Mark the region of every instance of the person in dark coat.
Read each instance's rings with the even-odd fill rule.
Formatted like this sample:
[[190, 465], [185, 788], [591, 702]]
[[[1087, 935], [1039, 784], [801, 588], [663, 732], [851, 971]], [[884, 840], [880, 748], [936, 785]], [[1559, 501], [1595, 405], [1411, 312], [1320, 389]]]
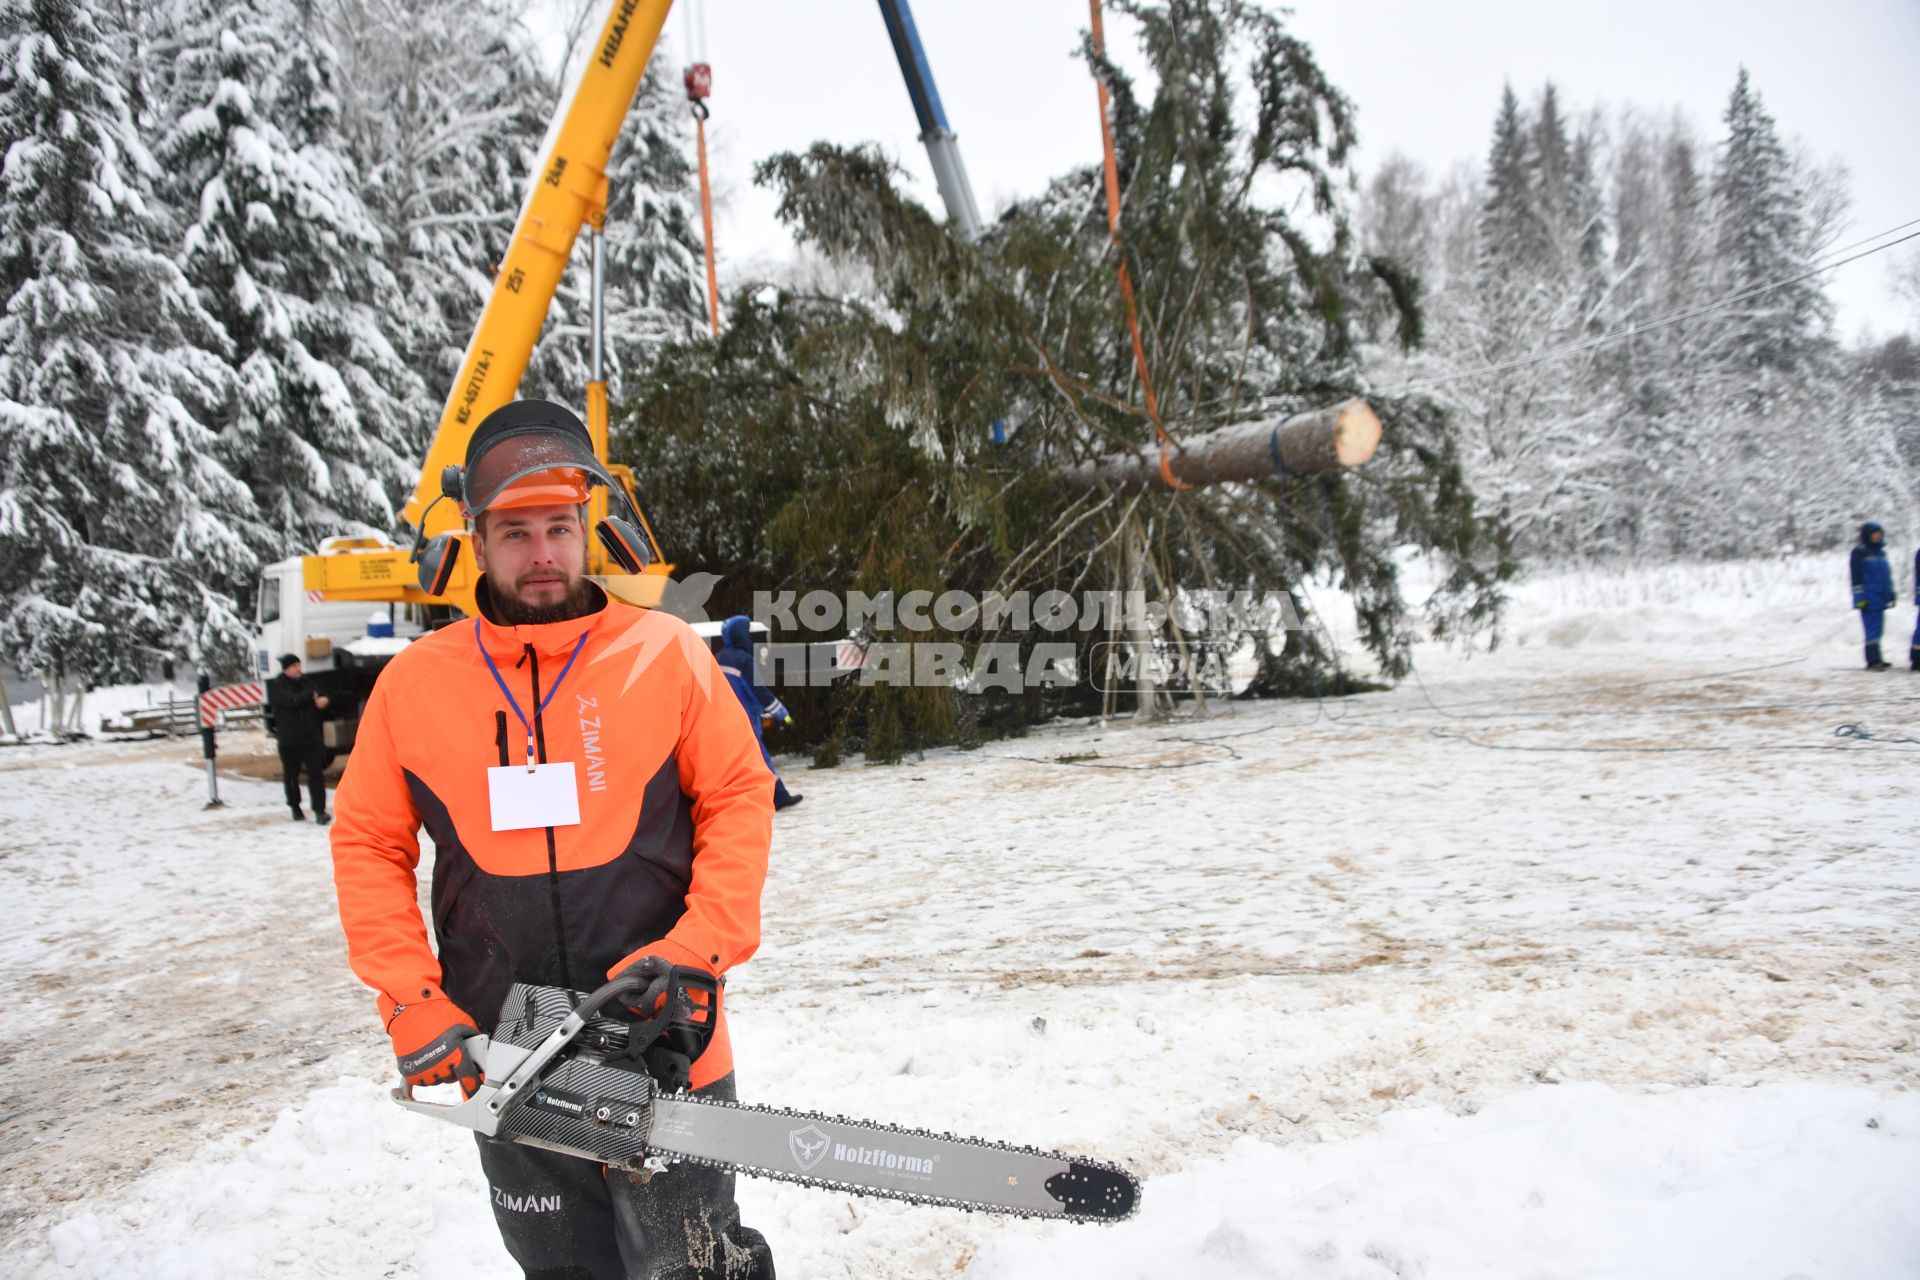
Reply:
[[1914, 587], [1914, 601], [1917, 606], [1915, 628], [1910, 643], [1910, 671], [1920, 672], [1920, 549], [1915, 554], [1913, 583]]
[[736, 615], [727, 619], [722, 627], [721, 642], [716, 658], [736, 696], [747, 713], [769, 769], [775, 774], [775, 808], [780, 809], [800, 802], [804, 796], [789, 792], [779, 777], [763, 741], [763, 721], [769, 718], [787, 726], [793, 723], [792, 715], [771, 691], [753, 683], [754, 665], [749, 617]]
[[1854, 607], [1861, 613], [1865, 635], [1866, 669], [1880, 671], [1890, 668], [1880, 653], [1885, 611], [1897, 603], [1890, 561], [1886, 555], [1884, 531], [1880, 523], [1869, 521], [1861, 526], [1859, 542], [1851, 551], [1850, 572]]
[[331, 819], [327, 806], [324, 772], [326, 760], [322, 724], [329, 698], [317, 692], [305, 677], [300, 659], [289, 653], [280, 657], [281, 675], [267, 682], [267, 693], [282, 770], [286, 798], [294, 821], [306, 821], [302, 810], [299, 783], [301, 770], [305, 769], [315, 822], [325, 826]]

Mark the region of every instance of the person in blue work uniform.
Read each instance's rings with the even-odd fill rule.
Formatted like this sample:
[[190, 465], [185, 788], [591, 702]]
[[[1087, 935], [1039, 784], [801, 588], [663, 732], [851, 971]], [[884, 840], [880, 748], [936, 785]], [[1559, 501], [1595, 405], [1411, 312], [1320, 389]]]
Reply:
[[1882, 671], [1891, 665], [1884, 661], [1881, 650], [1885, 611], [1897, 603], [1891, 564], [1886, 554], [1884, 530], [1879, 523], [1870, 521], [1861, 526], [1858, 544], [1851, 550], [1850, 573], [1854, 608], [1861, 613], [1865, 636], [1865, 657], [1867, 670]]
[[[749, 717], [756, 739], [762, 738], [764, 719], [772, 719], [786, 726], [793, 723], [793, 716], [770, 690], [753, 682], [754, 666], [749, 617], [735, 614], [724, 622], [716, 658], [730, 685]], [[780, 809], [799, 803], [804, 797], [789, 791], [779, 777], [762, 739], [761, 749], [769, 769], [775, 773], [775, 808]]]
[[1910, 671], [1920, 673], [1920, 550], [1916, 550], [1915, 556], [1913, 585], [1916, 608], [1916, 618], [1914, 632], [1910, 642]]

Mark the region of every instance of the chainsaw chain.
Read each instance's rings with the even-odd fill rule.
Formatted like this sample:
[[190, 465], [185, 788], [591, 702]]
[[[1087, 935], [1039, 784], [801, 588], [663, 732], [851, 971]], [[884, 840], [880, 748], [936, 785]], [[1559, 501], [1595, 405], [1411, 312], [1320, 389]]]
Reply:
[[1137, 1213], [1141, 1193], [1138, 1181], [1129, 1170], [1111, 1163], [1022, 1145], [907, 1127], [889, 1123], [765, 1104], [720, 1100], [685, 1092], [660, 1095], [677, 1103], [772, 1114], [799, 1119], [848, 1125], [882, 1133], [913, 1135], [1095, 1168], [1120, 1176], [1134, 1187], [1133, 1205], [1123, 1217], [1109, 1218], [1041, 1211], [846, 1182], [695, 1155], [659, 1152], [658, 1158], [864, 1197], [886, 1198], [913, 1203], [1033, 1219], [1105, 1223], [1123, 1222]]

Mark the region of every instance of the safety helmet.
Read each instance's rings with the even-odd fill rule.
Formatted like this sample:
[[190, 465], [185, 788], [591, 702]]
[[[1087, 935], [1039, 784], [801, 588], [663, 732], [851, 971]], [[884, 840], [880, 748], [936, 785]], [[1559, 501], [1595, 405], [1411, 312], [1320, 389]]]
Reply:
[[442, 490], [460, 502], [463, 512], [470, 517], [482, 511], [519, 507], [586, 504], [594, 484], [613, 485], [612, 478], [594, 454], [591, 437], [584, 423], [566, 407], [542, 400], [521, 400], [499, 407], [485, 418], [470, 438], [463, 467], [447, 469]]
[[[603, 484], [616, 493], [624, 493], [595, 455], [589, 431], [579, 417], [561, 405], [539, 400], [523, 400], [504, 405], [486, 416], [470, 438], [464, 463], [445, 467], [441, 476], [442, 497], [455, 500], [469, 519], [484, 511], [520, 507], [587, 504], [594, 486]], [[445, 533], [425, 538], [425, 518], [409, 559], [418, 566], [419, 588], [429, 597], [445, 595], [460, 557], [461, 538]], [[639, 574], [649, 562], [648, 542], [633, 523], [609, 513], [593, 529], [610, 560], [628, 574]]]

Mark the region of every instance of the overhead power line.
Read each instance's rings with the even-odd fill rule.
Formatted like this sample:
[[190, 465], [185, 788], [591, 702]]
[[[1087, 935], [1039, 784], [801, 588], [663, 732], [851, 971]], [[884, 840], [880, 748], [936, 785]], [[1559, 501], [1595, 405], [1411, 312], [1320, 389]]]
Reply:
[[[1798, 274], [1730, 294], [1703, 304], [1681, 309], [1588, 338], [1571, 341], [1530, 355], [1446, 375], [1413, 381], [1380, 394], [1401, 395], [1488, 375], [1523, 368], [1609, 345], [1714, 312], [1808, 279], [1920, 237], [1920, 230], [1906, 230], [1920, 225], [1920, 219], [1916, 219], [1831, 252], [1848, 255], [1815, 266]], [[1873, 246], [1848, 253], [1863, 244]], [[1905, 230], [1906, 234], [1886, 239]]]

